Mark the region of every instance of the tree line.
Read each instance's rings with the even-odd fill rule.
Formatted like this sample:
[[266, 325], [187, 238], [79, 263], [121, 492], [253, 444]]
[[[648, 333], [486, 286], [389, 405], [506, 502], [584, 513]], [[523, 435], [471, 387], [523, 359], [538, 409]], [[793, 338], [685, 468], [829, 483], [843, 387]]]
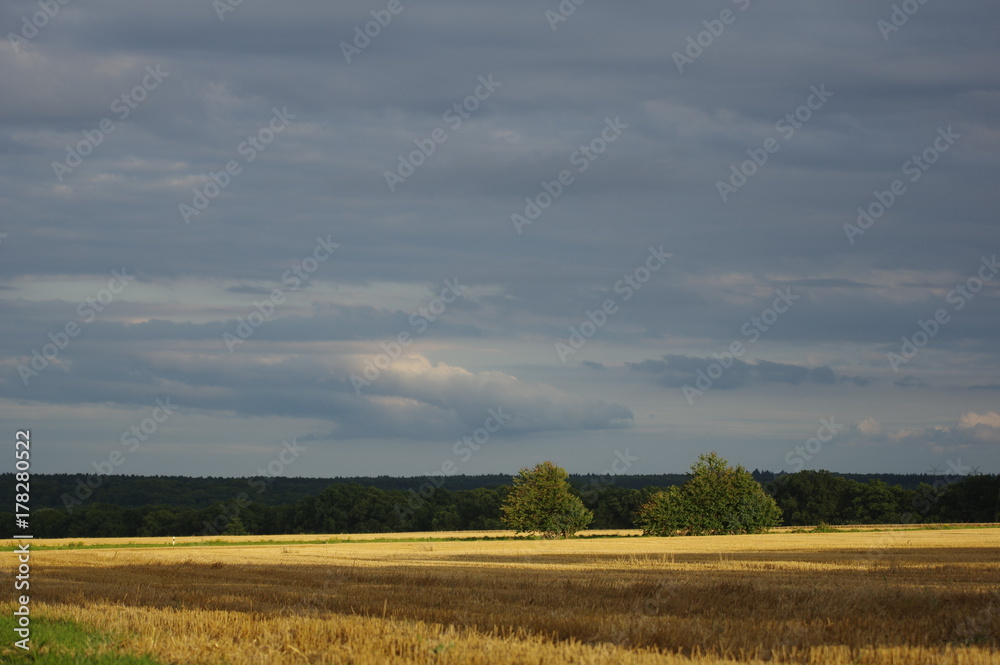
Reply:
[[[274, 506], [295, 503], [309, 496], [315, 496], [332, 484], [357, 484], [385, 490], [417, 490], [429, 479], [421, 477], [395, 477], [391, 476], [306, 478], [302, 477], [207, 477], [75, 474], [31, 474], [31, 500], [33, 509], [50, 508], [71, 509], [75, 503], [97, 502], [126, 507], [161, 505], [180, 507], [205, 508], [228, 500], [246, 490], [256, 502]], [[611, 483], [620, 488], [640, 490], [653, 487], [661, 488], [681, 484], [689, 477], [684, 473], [625, 475], [569, 474], [569, 483], [581, 488], [603, 486]], [[456, 491], [513, 485], [510, 474], [490, 474], [486, 475], [451, 475], [446, 478], [431, 478], [436, 486]], [[875, 479], [907, 489], [917, 489], [921, 483], [933, 484], [941, 478], [927, 474], [835, 474], [840, 477], [864, 483]], [[14, 477], [12, 473], [0, 474], [0, 496], [11, 496], [14, 490]], [[778, 477], [773, 472], [754, 470], [752, 474], [755, 480], [765, 485]]]
[[[587, 527], [594, 529], [642, 528], [651, 534], [650, 524], [667, 524], [663, 531], [698, 533], [718, 528], [720, 524], [693, 512], [708, 501], [725, 508], [725, 515], [744, 515], [737, 524], [756, 529], [755, 515], [770, 510], [762, 496], [774, 501], [773, 523], [789, 526], [1000, 521], [1000, 475], [939, 477], [910, 489], [874, 478], [864, 482], [827, 471], [805, 471], [777, 475], [758, 483], [759, 475], [728, 467], [720, 457], [703, 455], [679, 485], [628, 487], [622, 476], [586, 477], [560, 475], [549, 483], [565, 482], [568, 491], [590, 517]], [[505, 475], [506, 484], [455, 490], [431, 481], [404, 489], [385, 489], [356, 482], [323, 482], [325, 488], [287, 502], [275, 503], [273, 497], [286, 495], [278, 481], [291, 479], [261, 479], [258, 486], [245, 479], [222, 479], [227, 493], [207, 504], [193, 505], [192, 496], [182, 497], [187, 505], [165, 500], [141, 505], [124, 505], [99, 500], [98, 493], [65, 505], [32, 508], [31, 531], [38, 538], [177, 536], [239, 534], [382, 533], [386, 532], [500, 529], [510, 527], [509, 500], [520, 483]], [[576, 517], [554, 531], [569, 531], [586, 516], [574, 504], [562, 503]], [[743, 499], [731, 501], [714, 489], [722, 481]], [[714, 482], [695, 483], [700, 471], [719, 474]], [[14, 513], [5, 513], [5, 522], [13, 527]]]

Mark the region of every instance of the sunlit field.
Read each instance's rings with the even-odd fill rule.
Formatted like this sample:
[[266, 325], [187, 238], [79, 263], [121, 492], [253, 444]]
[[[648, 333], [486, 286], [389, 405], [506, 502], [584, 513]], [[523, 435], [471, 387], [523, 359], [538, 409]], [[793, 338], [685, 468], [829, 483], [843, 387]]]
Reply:
[[[26, 662], [49, 655], [53, 662], [74, 662], [69, 655], [85, 654], [81, 662], [97, 662], [111, 654], [133, 654], [138, 662], [183, 663], [671, 663], [995, 663], [1000, 662], [1000, 528], [843, 533], [774, 533], [766, 535], [675, 538], [581, 538], [565, 540], [494, 540], [361, 542], [373, 536], [317, 536], [308, 544], [243, 544], [261, 537], [227, 538], [236, 544], [200, 543], [193, 539], [75, 540], [71, 549], [34, 551], [31, 557], [33, 649], [29, 657], [11, 647], [8, 635], [0, 649], [0, 662]], [[470, 537], [464, 533], [396, 534], [390, 538]], [[133, 544], [132, 547], [87, 549], [87, 545]], [[13, 604], [6, 603], [2, 613], [9, 618]]]

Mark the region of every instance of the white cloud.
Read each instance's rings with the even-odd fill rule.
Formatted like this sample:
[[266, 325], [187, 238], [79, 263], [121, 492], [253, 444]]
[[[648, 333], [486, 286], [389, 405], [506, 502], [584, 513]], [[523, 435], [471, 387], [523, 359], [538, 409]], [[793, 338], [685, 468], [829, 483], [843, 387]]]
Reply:
[[985, 414], [979, 414], [972, 412], [964, 413], [959, 421], [959, 428], [975, 428], [979, 426], [995, 429], [1000, 429], [1000, 414], [994, 411], [991, 411]]
[[930, 449], [936, 453], [941, 453], [980, 446], [1000, 443], [1000, 414], [992, 411], [984, 414], [970, 412], [964, 413], [954, 425], [938, 425], [919, 428], [902, 428], [886, 431], [882, 425], [872, 418], [867, 418], [850, 426], [837, 436], [835, 440], [842, 445], [859, 446], [873, 446], [880, 445]]
[[[513, 415], [513, 419], [503, 430], [507, 432], [523, 432], [580, 429], [601, 429], [625, 427], [631, 424], [633, 413], [626, 407], [565, 392], [548, 385], [523, 381], [512, 375], [497, 371], [472, 372], [464, 368], [441, 362], [433, 364], [422, 355], [398, 358], [370, 387], [371, 394], [407, 399], [411, 408], [439, 413], [445, 422], [450, 421], [457, 426], [479, 426], [488, 408], [500, 408]], [[384, 402], [380, 406], [387, 409], [396, 408], [393, 404]]]
[[880, 434], [882, 431], [881, 423], [870, 417], [863, 420], [857, 424], [858, 430], [863, 434], [869, 436]]

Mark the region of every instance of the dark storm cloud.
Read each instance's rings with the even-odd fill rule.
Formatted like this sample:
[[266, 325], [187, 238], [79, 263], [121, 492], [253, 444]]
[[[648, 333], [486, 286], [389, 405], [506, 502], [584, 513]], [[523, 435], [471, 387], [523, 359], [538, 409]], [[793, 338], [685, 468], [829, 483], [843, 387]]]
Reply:
[[[879, 172], [924, 146], [915, 125], [879, 126], [897, 113], [939, 96], [970, 98], [955, 113], [987, 121], [989, 111], [971, 98], [993, 72], [967, 56], [977, 50], [978, 24], [964, 35], [965, 51], [941, 53], [931, 71], [906, 58], [917, 36], [934, 32], [916, 20], [898, 40], [900, 50], [881, 55], [873, 68], [868, 52], [883, 48], [874, 25], [880, 11], [860, 3], [812, 7], [797, 14], [773, 3], [757, 3], [683, 76], [677, 75], [669, 56], [699, 30], [708, 10], [695, 5], [668, 8], [647, 2], [621, 9], [593, 4], [553, 34], [537, 5], [474, 6], [445, 3], [412, 5], [349, 66], [338, 47], [367, 16], [366, 8], [307, 4], [295, 7], [242, 6], [221, 24], [204, 2], [190, 2], [133, 10], [120, 3], [101, 4], [75, 14], [72, 32], [54, 23], [30, 49], [53, 62], [38, 67], [16, 58], [14, 72], [28, 68], [23, 81], [14, 78], [10, 98], [25, 107], [16, 124], [42, 130], [50, 113], [67, 113], [65, 133], [44, 149], [37, 144], [27, 174], [38, 180], [71, 136], [108, 113], [108, 103], [153, 61], [162, 61], [172, 75], [90, 161], [107, 174], [123, 174], [125, 165], [111, 154], [142, 156], [129, 172], [138, 176], [115, 187], [118, 214], [127, 219], [138, 203], [136, 184], [146, 181], [142, 216], [150, 221], [136, 233], [106, 213], [112, 200], [80, 185], [73, 194], [73, 217], [85, 216], [93, 239], [110, 227], [122, 232], [153, 273], [265, 277], [270, 265], [291, 253], [296, 234], [254, 238], [233, 234], [235, 227], [267, 229], [293, 215], [304, 239], [331, 226], [340, 231], [367, 206], [342, 195], [346, 191], [384, 200], [365, 225], [383, 239], [417, 246], [454, 266], [459, 252], [486, 282], [511, 281], [483, 248], [506, 238], [504, 221], [541, 179], [554, 177], [574, 148], [600, 128], [604, 116], [618, 114], [633, 123], [628, 135], [594, 166], [589, 177], [533, 227], [533, 237], [571, 233], [581, 238], [603, 227], [604, 212], [577, 214], [607, 192], [628, 193], [627, 224], [642, 235], [665, 190], [676, 196], [671, 226], [690, 219], [696, 199], [684, 193], [696, 184], [710, 203], [715, 183], [746, 150], [772, 133], [770, 124], [800, 104], [810, 85], [827, 80], [840, 107], [813, 121], [747, 187], [741, 225], [733, 227], [724, 208], [698, 210], [699, 224], [675, 233], [705, 247], [722, 230], [736, 242], [719, 248], [724, 265], [751, 267], [748, 257], [788, 260], [853, 249], [839, 242], [840, 224], [831, 224], [830, 236], [797, 233], [787, 222], [818, 195], [847, 216], [880, 181]], [[166, 185], [165, 176], [201, 175], [232, 158], [237, 143], [264, 121], [274, 105], [287, 105], [299, 119], [186, 233], [173, 223], [186, 188]], [[396, 195], [389, 197], [381, 175], [422, 136], [441, 123], [441, 112], [470, 93], [477, 76], [493, 72], [505, 84]], [[371, 235], [357, 241], [360, 251], [346, 273], [399, 278], [420, 274], [420, 264], [391, 262], [392, 245], [370, 252]], [[459, 200], [458, 218], [472, 210], [497, 222], [474, 233], [453, 234], [458, 219], [434, 201], [444, 194]], [[84, 58], [60, 58], [59, 99], [31, 98], [39, 71], [50, 77], [61, 49]], [[579, 245], [575, 257], [588, 260], [628, 251], [620, 242], [590, 242]], [[424, 209], [418, 234], [384, 223], [393, 217], [411, 218], [414, 204]], [[101, 254], [64, 258], [65, 270], [95, 270]], [[878, 146], [892, 146], [884, 161], [859, 173]], [[244, 260], [211, 261], [222, 248]], [[824, 165], [819, 174], [785, 158]], [[489, 134], [516, 134], [519, 142], [506, 144]], [[335, 200], [340, 221], [322, 219]], [[141, 242], [155, 237], [159, 252], [147, 252]], [[128, 62], [110, 69], [105, 61], [128, 55]], [[879, 242], [874, 230], [863, 239], [871, 247]], [[764, 35], [781, 31], [781, 47]], [[815, 25], [844, 30], [817, 34]], [[46, 208], [54, 213], [64, 206], [50, 200]], [[961, 189], [983, 195], [971, 181]], [[121, 245], [100, 252], [122, 254]], [[96, 171], [85, 163], [79, 176]], [[70, 224], [50, 214], [51, 224]], [[22, 264], [18, 270], [46, 270]]]

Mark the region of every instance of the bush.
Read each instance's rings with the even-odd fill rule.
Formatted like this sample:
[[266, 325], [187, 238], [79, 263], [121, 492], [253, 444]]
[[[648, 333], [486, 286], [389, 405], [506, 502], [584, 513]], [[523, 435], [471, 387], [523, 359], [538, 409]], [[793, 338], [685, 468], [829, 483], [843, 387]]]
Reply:
[[670, 487], [653, 495], [650, 500], [639, 509], [636, 520], [646, 535], [660, 536], [759, 533], [780, 523], [781, 512], [776, 503], [742, 466], [733, 468], [715, 453], [699, 456], [699, 461], [692, 466], [690, 477], [683, 485]]

